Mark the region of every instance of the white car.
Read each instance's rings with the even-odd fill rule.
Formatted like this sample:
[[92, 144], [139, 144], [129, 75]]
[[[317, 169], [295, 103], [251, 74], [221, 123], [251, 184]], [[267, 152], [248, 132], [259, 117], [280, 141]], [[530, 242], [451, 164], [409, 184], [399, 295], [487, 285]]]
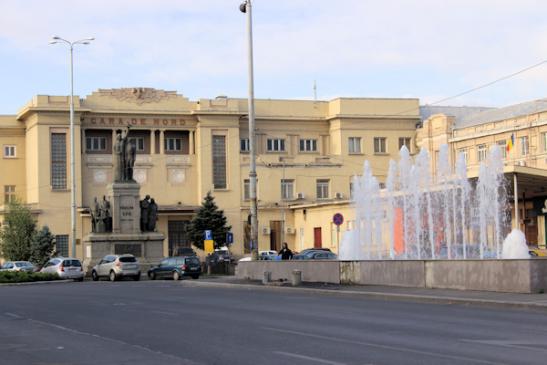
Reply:
[[73, 258], [69, 258], [58, 257], [49, 260], [39, 272], [46, 273], [57, 273], [60, 278], [67, 279], [73, 279], [77, 281], [84, 281], [84, 274], [81, 262], [79, 259]]
[[[276, 251], [272, 250], [267, 250], [265, 251], [259, 251], [259, 252], [258, 256], [259, 260], [276, 260], [278, 254]], [[248, 257], [244, 257], [237, 261], [241, 262], [250, 261], [251, 261], [253, 257], [249, 256]]]
[[33, 264], [27, 261], [7, 261], [0, 267], [0, 271], [18, 271], [33, 272], [37, 269], [36, 268]]
[[97, 281], [102, 277], [108, 278], [111, 281], [115, 281], [126, 277], [130, 277], [136, 281], [140, 280], [141, 274], [139, 263], [135, 256], [129, 254], [125, 254], [121, 255], [106, 255], [98, 264], [94, 266], [91, 273], [93, 281]]

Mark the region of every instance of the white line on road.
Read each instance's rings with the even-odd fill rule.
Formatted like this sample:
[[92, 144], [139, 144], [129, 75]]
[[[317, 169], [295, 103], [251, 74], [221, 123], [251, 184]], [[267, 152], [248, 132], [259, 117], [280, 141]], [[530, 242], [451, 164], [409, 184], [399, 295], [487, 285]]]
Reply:
[[281, 351], [274, 351], [273, 353], [290, 357], [295, 358], [307, 360], [320, 363], [334, 365], [346, 365], [346, 364], [338, 362], [328, 360], [314, 357], [311, 357], [303, 355], [292, 353]]
[[384, 349], [394, 351], [404, 352], [436, 357], [454, 360], [458, 360], [491, 365], [504, 365], [504, 363], [499, 362], [495, 362], [462, 356], [450, 355], [426, 351], [412, 349], [399, 346], [394, 346], [378, 344], [367, 342], [336, 338], [337, 337], [332, 337], [297, 331], [268, 327], [261, 327], [266, 330], [314, 338], [336, 342], [360, 345]]
[[4, 315], [17, 319], [23, 318], [22, 317], [16, 314], [8, 312], [5, 312]]

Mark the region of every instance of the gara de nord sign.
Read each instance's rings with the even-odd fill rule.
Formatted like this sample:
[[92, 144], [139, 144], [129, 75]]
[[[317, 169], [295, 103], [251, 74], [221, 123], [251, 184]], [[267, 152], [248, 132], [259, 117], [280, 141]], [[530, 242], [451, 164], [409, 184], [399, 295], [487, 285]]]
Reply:
[[139, 126], [162, 127], [178, 127], [185, 126], [187, 123], [185, 119], [179, 118], [153, 118], [131, 117], [86, 117], [82, 119], [85, 125], [96, 126], [110, 126], [114, 127], [127, 126]]

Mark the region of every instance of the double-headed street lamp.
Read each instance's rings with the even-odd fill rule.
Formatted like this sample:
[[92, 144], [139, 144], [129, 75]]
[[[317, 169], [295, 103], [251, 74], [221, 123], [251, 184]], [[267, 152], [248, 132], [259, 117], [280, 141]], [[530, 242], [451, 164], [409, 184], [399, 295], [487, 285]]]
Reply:
[[75, 161], [75, 152], [74, 119], [74, 105], [73, 96], [74, 92], [73, 87], [73, 52], [74, 46], [79, 44], [88, 45], [95, 38], [86, 38], [75, 41], [72, 42], [57, 36], [53, 36], [49, 44], [63, 43], [69, 46], [70, 52], [70, 159], [71, 181], [71, 240], [72, 256], [76, 258], [76, 184]]
[[257, 182], [256, 165], [255, 122], [254, 99], [253, 59], [252, 24], [252, 13], [251, 0], [245, 0], [239, 7], [240, 11], [246, 14], [247, 18], [248, 63], [248, 106], [250, 161], [249, 183], [251, 211], [251, 237], [252, 257], [254, 261], [258, 258], [258, 230], [257, 207]]

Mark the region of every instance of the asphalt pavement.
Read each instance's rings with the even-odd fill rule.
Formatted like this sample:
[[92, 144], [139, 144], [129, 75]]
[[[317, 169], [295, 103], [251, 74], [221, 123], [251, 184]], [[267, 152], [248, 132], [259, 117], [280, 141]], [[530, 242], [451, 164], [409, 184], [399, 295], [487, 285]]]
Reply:
[[361, 364], [545, 364], [547, 357], [547, 316], [542, 312], [521, 308], [488, 308], [474, 305], [421, 303], [412, 301], [395, 301], [363, 296], [339, 296], [304, 290], [259, 290], [250, 286], [228, 287], [197, 285], [200, 281], [185, 280], [180, 282], [169, 281], [56, 283], [46, 285], [0, 286], [0, 364], [48, 365], [93, 364]]

